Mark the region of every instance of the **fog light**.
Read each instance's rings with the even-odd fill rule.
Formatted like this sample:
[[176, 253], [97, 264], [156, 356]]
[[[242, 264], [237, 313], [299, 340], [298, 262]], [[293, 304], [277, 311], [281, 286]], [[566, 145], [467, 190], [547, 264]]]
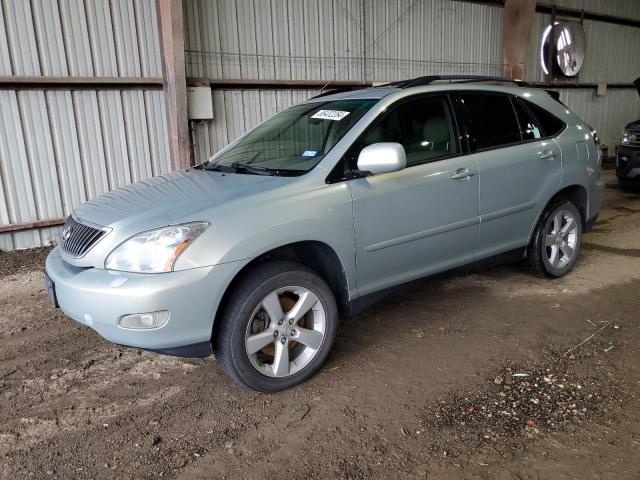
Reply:
[[160, 311], [156, 312], [152, 312], [126, 315], [120, 318], [119, 323], [119, 327], [127, 329], [155, 329], [163, 327], [168, 323], [169, 317], [169, 311]]

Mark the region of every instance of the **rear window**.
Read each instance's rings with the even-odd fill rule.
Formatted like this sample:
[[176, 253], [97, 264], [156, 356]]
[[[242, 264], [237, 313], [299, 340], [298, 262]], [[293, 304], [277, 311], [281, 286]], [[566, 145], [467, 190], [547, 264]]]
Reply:
[[564, 122], [543, 108], [526, 100], [521, 100], [534, 115], [544, 132], [544, 136], [551, 137], [558, 135], [566, 126]]
[[462, 93], [460, 97], [460, 103], [464, 116], [465, 125], [470, 138], [472, 149], [479, 150], [493, 148], [518, 143], [522, 141], [518, 122], [510, 100], [507, 95], [483, 93]]

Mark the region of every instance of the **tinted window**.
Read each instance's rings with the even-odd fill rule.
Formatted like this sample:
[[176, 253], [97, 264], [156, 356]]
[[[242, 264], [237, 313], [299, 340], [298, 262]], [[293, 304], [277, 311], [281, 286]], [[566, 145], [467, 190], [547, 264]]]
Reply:
[[518, 99], [514, 99], [513, 103], [517, 116], [523, 141], [527, 141], [542, 138], [542, 133], [541, 129], [536, 119], [534, 119], [530, 113], [522, 103]]
[[458, 146], [451, 112], [446, 97], [425, 97], [420, 99], [410, 100], [393, 109], [380, 120], [364, 137], [357, 147], [358, 152], [363, 148], [374, 143], [383, 142], [396, 142], [402, 144], [406, 152], [407, 166], [415, 165], [453, 154], [458, 152]]
[[524, 101], [527, 107], [533, 114], [539, 123], [546, 136], [554, 136], [560, 133], [565, 128], [565, 124], [559, 119], [552, 114], [541, 107], [530, 102]]
[[521, 138], [518, 124], [514, 110], [508, 97], [504, 95], [477, 93], [460, 94], [462, 112], [465, 118], [465, 123], [472, 147], [477, 150], [496, 147], [521, 142]]

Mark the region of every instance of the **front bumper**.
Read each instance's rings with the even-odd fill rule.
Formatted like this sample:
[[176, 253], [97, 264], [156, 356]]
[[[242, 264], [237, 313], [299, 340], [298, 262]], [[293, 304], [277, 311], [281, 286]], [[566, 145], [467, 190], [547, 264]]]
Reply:
[[640, 182], [640, 147], [621, 146], [618, 147], [616, 159], [616, 174], [619, 180]]
[[[54, 283], [57, 300], [60, 307], [69, 317], [92, 328], [106, 339], [114, 343], [182, 356], [208, 356], [215, 314], [225, 289], [244, 261], [159, 274], [140, 274], [108, 271], [103, 269], [74, 267], [63, 260], [60, 251], [56, 247], [46, 259], [46, 272]], [[168, 310], [170, 314], [168, 323], [161, 328], [145, 330], [132, 330], [119, 327], [118, 322], [121, 317], [128, 314], [150, 312]]]

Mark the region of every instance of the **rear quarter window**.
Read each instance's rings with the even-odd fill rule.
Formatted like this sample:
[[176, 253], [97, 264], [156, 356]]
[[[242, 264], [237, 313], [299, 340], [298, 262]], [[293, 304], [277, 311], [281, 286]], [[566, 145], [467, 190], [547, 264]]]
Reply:
[[514, 98], [513, 105], [517, 115], [518, 120], [523, 141], [529, 141], [541, 138], [543, 134], [543, 129], [539, 123], [525, 106], [518, 98]]
[[519, 99], [523, 102], [533, 115], [544, 132], [545, 137], [553, 137], [558, 135], [566, 127], [565, 123], [554, 115], [543, 108], [531, 102], [521, 99]]

